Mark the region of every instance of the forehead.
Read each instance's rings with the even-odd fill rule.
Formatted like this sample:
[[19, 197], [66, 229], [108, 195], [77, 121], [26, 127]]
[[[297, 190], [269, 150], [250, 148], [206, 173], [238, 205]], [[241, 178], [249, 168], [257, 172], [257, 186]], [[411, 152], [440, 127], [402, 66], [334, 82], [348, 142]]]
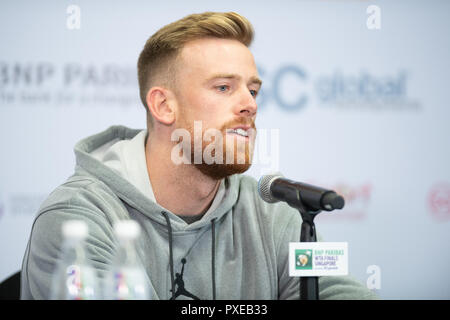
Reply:
[[225, 73], [230, 73], [239, 74], [244, 78], [258, 75], [253, 55], [245, 45], [236, 40], [212, 38], [206, 38], [191, 41], [185, 44], [180, 53], [179, 60], [182, 64], [180, 72], [190, 76], [207, 76], [212, 74]]

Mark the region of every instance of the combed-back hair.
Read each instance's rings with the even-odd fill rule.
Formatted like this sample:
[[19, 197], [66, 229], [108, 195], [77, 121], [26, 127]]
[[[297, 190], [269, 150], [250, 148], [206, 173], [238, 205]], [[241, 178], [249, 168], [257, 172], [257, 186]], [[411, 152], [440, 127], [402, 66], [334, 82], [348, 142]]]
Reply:
[[147, 125], [149, 130], [152, 127], [153, 121], [146, 102], [146, 96], [148, 91], [152, 86], [159, 85], [174, 89], [176, 77], [175, 74], [175, 61], [182, 48], [189, 41], [211, 37], [236, 40], [249, 47], [253, 39], [254, 33], [252, 25], [245, 17], [233, 12], [206, 12], [198, 14], [192, 14], [165, 26], [160, 29], [148, 39], [139, 57], [137, 66], [140, 95], [141, 100], [147, 111]]

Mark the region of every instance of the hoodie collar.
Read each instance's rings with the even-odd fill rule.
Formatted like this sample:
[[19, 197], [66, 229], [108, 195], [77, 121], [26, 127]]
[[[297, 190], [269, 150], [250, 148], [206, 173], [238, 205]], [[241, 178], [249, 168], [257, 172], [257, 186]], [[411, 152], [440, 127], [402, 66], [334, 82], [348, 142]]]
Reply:
[[76, 157], [77, 168], [80, 174], [84, 171], [93, 176], [104, 183], [123, 201], [151, 219], [156, 221], [161, 224], [166, 224], [165, 218], [161, 214], [162, 211], [168, 212], [168, 216], [171, 220], [173, 231], [181, 230], [186, 231], [198, 229], [210, 224], [212, 219], [218, 219], [229, 211], [238, 199], [238, 179], [236, 175], [228, 177], [223, 180], [210, 208], [202, 219], [189, 225], [178, 216], [162, 207], [154, 201], [154, 197], [150, 182], [147, 175], [148, 186], [152, 196], [146, 195], [142, 188], [142, 183], [138, 186], [129, 181], [131, 180], [124, 177], [127, 175], [119, 169], [120, 163], [119, 159], [112, 157], [102, 157], [101, 155], [107, 155], [109, 149], [114, 147], [118, 142], [126, 140], [139, 140], [139, 135], [144, 131], [141, 129], [132, 129], [119, 125], [110, 127], [106, 130], [97, 134], [87, 137], [76, 144], [74, 150]]

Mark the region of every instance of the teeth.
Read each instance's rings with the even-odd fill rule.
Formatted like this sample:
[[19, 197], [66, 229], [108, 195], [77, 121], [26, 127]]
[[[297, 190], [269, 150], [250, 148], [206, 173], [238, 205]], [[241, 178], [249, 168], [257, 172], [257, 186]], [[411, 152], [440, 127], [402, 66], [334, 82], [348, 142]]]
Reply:
[[238, 128], [240, 129], [231, 130], [229, 131], [237, 134], [238, 134], [242, 136], [248, 137], [248, 135], [247, 131], [246, 131], [243, 129], [242, 129]]

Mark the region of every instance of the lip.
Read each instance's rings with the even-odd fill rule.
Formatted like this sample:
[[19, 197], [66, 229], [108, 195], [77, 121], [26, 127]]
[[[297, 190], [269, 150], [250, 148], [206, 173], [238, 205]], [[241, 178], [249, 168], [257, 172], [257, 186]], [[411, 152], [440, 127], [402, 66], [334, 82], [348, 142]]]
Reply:
[[227, 133], [231, 133], [229, 132], [233, 130], [241, 129], [245, 131], [250, 135], [251, 135], [252, 131], [253, 130], [249, 130], [253, 128], [252, 127], [247, 125], [248, 126], [244, 125], [239, 125], [241, 126], [235, 126], [237, 127], [230, 128], [226, 130]]
[[[229, 135], [234, 135], [239, 138], [247, 140], [252, 139], [253, 139], [254, 133], [251, 126], [240, 125], [229, 129], [227, 129], [226, 134]], [[246, 131], [248, 135], [249, 136], [243, 136], [236, 133], [232, 132], [232, 130], [238, 130], [236, 129], [241, 129]]]
[[233, 130], [242, 129], [246, 131], [247, 131], [252, 127], [250, 126], [241, 125], [239, 126], [234, 127], [231, 129], [228, 130]]

